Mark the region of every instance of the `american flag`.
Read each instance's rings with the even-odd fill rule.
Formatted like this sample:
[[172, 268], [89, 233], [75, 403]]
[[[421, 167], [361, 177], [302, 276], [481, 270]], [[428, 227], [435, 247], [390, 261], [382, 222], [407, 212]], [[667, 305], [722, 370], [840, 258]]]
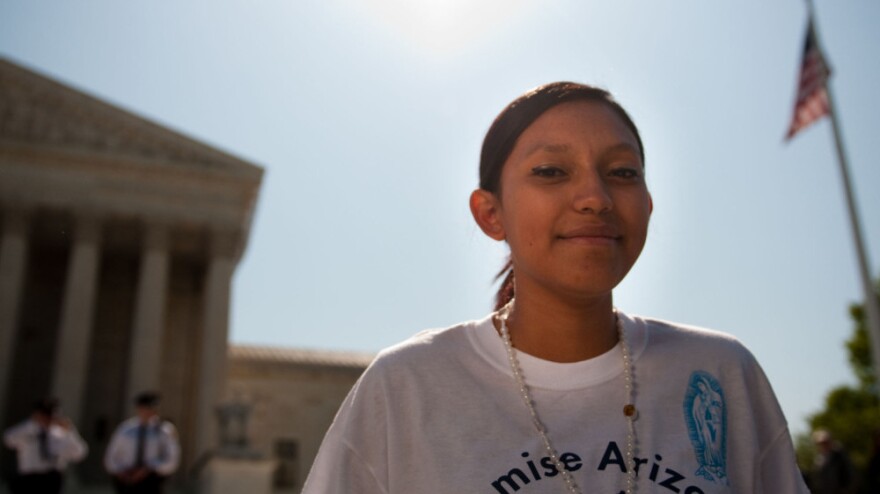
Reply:
[[830, 74], [830, 70], [826, 64], [818, 45], [812, 20], [811, 18], [808, 23], [808, 27], [798, 85], [798, 93], [793, 116], [786, 138], [790, 139], [799, 131], [820, 118], [830, 113], [830, 109], [826, 84]]

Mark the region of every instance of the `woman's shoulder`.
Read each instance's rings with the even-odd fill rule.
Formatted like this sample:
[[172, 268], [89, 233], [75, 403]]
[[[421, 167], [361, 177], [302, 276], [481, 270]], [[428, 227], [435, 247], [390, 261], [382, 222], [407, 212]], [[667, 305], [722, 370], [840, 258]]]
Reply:
[[471, 345], [471, 333], [481, 326], [489, 323], [489, 317], [479, 320], [473, 320], [461, 322], [444, 328], [436, 328], [423, 330], [404, 340], [380, 351], [369, 368], [384, 368], [415, 364], [423, 368], [438, 362], [461, 357]]
[[[633, 317], [633, 324], [642, 329], [646, 341], [637, 364], [645, 372], [662, 371], [666, 382], [683, 386], [691, 397], [698, 391], [700, 382], [707, 383], [714, 389], [725, 394], [736, 406], [753, 408], [776, 417], [772, 423], [778, 425], [784, 422], [770, 383], [759, 362], [748, 348], [736, 337], [727, 333], [699, 326], [677, 323], [655, 318]], [[769, 431], [771, 435], [779, 431]]]
[[635, 327], [637, 332], [642, 333], [645, 346], [657, 350], [667, 350], [680, 354], [709, 356], [716, 358], [736, 359], [745, 362], [754, 362], [754, 357], [747, 347], [735, 336], [729, 333], [696, 325], [680, 323], [657, 318], [628, 315], [629, 324]]

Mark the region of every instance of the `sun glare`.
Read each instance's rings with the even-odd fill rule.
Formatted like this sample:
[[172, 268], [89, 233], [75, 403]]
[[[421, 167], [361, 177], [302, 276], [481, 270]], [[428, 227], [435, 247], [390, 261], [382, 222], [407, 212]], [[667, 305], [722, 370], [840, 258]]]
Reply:
[[458, 53], [477, 40], [498, 28], [507, 20], [521, 11], [525, 3], [520, 0], [487, 0], [483, 1], [465, 0], [368, 0], [370, 14], [379, 21], [384, 28], [390, 29], [405, 41], [439, 55], [448, 55]]

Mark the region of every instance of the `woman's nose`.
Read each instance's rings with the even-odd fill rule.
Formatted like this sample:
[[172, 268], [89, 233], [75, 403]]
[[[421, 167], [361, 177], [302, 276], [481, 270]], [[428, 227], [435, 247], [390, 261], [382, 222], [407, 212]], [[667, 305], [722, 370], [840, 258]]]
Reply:
[[606, 184], [598, 174], [589, 174], [591, 175], [582, 177], [574, 184], [576, 188], [573, 206], [578, 212], [600, 214], [611, 211], [613, 203]]

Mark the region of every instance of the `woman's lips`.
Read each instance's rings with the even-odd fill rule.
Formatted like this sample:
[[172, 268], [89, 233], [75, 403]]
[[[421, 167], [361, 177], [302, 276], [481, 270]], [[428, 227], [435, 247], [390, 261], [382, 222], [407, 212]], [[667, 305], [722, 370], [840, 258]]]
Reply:
[[557, 237], [569, 243], [589, 245], [611, 245], [617, 242], [621, 237], [616, 228], [604, 225], [598, 225], [596, 226], [584, 226], [565, 231]]

